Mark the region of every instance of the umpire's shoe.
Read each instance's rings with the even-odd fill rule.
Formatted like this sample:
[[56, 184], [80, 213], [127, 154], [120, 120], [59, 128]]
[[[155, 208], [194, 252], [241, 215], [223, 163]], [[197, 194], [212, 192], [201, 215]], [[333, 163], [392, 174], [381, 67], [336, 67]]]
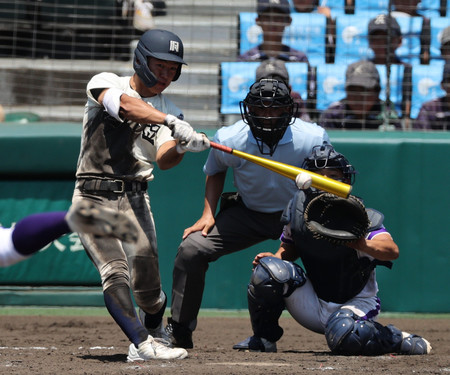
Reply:
[[91, 233], [100, 236], [108, 236], [115, 237], [123, 241], [130, 242], [136, 242], [138, 238], [138, 232], [135, 226], [124, 213], [107, 208], [102, 207], [88, 200], [84, 200], [73, 204], [66, 215], [65, 219], [69, 227], [73, 232], [86, 233]]
[[403, 338], [400, 347], [399, 354], [410, 355], [421, 355], [430, 353], [432, 348], [430, 343], [425, 339], [417, 335], [411, 334], [406, 332], [402, 332], [402, 336]]
[[168, 318], [168, 324], [165, 329], [167, 334], [170, 338], [173, 347], [188, 349], [193, 349], [192, 331], [188, 328], [174, 321], [170, 318]]
[[267, 339], [261, 338], [257, 336], [251, 336], [239, 343], [234, 345], [232, 348], [241, 351], [265, 352], [277, 352], [277, 347], [275, 342], [268, 341]]

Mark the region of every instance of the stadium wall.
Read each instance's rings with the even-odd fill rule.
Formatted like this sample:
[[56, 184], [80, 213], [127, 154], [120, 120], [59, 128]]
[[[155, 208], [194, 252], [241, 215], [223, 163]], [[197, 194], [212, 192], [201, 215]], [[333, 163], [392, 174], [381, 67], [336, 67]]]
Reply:
[[[331, 140], [337, 150], [345, 154], [358, 169], [354, 194], [364, 197], [367, 205], [385, 213], [385, 224], [400, 247], [400, 256], [391, 271], [380, 266], [377, 270], [383, 311], [395, 312], [450, 312], [450, 297], [445, 288], [450, 284], [450, 252], [447, 238], [450, 176], [448, 165], [450, 146], [450, 133], [330, 131]], [[0, 225], [9, 226], [28, 214], [44, 211], [67, 209], [70, 205], [80, 141], [81, 125], [72, 123], [43, 123], [23, 124], [2, 124], [0, 131]], [[99, 275], [84, 252], [76, 234], [70, 234], [63, 237], [28, 260], [8, 268], [0, 269], [0, 305], [68, 305], [103, 306]], [[194, 222], [201, 214], [203, 208], [204, 176], [202, 166], [207, 156], [205, 152], [197, 154], [187, 153], [181, 165], [167, 171], [155, 170], [155, 181], [150, 183], [149, 191], [157, 228], [163, 286], [170, 299], [172, 265], [183, 230]], [[277, 250], [278, 241], [268, 241], [236, 254], [231, 254], [210, 265], [202, 307], [222, 309], [246, 309], [246, 288], [252, 268], [251, 262], [256, 252]], [[226, 181], [226, 190], [233, 190], [231, 173]]]

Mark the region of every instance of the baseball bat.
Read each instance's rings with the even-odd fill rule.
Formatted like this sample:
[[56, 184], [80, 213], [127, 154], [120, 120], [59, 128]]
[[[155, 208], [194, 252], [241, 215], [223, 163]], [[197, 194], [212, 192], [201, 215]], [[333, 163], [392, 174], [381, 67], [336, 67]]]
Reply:
[[236, 150], [226, 146], [210, 141], [211, 147], [236, 156], [259, 165], [291, 179], [295, 181], [296, 177], [299, 173], [306, 173], [312, 178], [312, 186], [316, 188], [336, 195], [347, 199], [352, 190], [352, 186], [344, 183], [321, 175], [304, 169], [280, 162], [275, 161]]

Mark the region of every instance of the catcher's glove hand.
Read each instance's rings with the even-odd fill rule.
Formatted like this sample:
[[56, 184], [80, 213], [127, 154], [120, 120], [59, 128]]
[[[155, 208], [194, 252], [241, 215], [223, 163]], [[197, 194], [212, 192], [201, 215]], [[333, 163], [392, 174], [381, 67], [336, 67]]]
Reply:
[[304, 219], [308, 229], [313, 233], [314, 238], [319, 239], [324, 239], [338, 245], [347, 243], [358, 239], [366, 235], [370, 222], [364, 205], [361, 200], [354, 196], [350, 195], [347, 199], [339, 197], [333, 194], [323, 193], [313, 199], [308, 203], [304, 213]]

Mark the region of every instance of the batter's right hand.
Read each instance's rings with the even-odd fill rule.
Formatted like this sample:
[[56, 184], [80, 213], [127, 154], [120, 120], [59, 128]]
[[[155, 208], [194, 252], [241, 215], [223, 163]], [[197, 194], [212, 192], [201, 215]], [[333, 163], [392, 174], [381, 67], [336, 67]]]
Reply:
[[174, 116], [169, 114], [165, 117], [164, 124], [172, 130], [172, 136], [182, 142], [188, 143], [192, 138], [193, 134], [195, 133], [193, 128], [188, 122], [181, 120]]

